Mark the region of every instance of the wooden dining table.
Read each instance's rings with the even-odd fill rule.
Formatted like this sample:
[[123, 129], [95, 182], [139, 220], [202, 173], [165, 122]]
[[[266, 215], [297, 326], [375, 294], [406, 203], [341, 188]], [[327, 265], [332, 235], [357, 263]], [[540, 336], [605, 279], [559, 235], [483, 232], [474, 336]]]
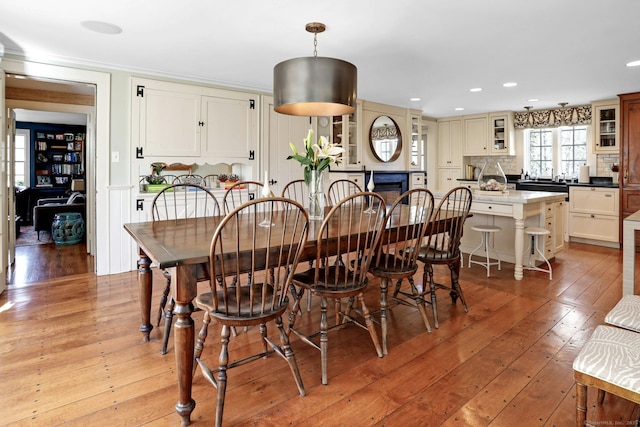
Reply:
[[[179, 396], [175, 411], [180, 415], [183, 427], [190, 424], [190, 416], [195, 407], [195, 402], [191, 395], [194, 358], [195, 328], [191, 315], [194, 310], [192, 301], [197, 295], [198, 264], [209, 263], [210, 244], [214, 232], [224, 216], [123, 224], [124, 228], [139, 246], [138, 275], [138, 283], [140, 295], [140, 309], [142, 321], [140, 328], [144, 341], [148, 341], [153, 327], [150, 321], [151, 315], [151, 301], [153, 284], [151, 266], [171, 271], [171, 291], [175, 301], [174, 316], [175, 320], [173, 326]], [[309, 236], [300, 256], [299, 262], [313, 260], [316, 256], [316, 249], [321, 221], [310, 221]], [[336, 236], [327, 235], [323, 236], [327, 244], [327, 251], [338, 250], [330, 244]], [[411, 218], [424, 218], [423, 214], [398, 215], [405, 219], [408, 225], [412, 222]], [[337, 226], [330, 226], [329, 230], [341, 229]], [[275, 215], [273, 222], [278, 226], [278, 219]], [[344, 222], [350, 219], [345, 216], [340, 216]], [[390, 219], [389, 224], [394, 222], [395, 215]], [[248, 241], [247, 250], [252, 245]]]

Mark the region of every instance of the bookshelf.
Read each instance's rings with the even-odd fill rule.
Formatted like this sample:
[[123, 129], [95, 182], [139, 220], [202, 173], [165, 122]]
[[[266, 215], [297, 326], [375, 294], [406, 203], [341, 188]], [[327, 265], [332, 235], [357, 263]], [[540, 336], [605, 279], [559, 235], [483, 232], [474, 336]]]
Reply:
[[31, 187], [42, 188], [51, 188], [70, 189], [72, 180], [85, 178], [85, 132], [79, 131], [54, 131], [42, 129], [35, 129], [34, 142], [34, 151], [33, 168], [35, 172], [35, 179]]

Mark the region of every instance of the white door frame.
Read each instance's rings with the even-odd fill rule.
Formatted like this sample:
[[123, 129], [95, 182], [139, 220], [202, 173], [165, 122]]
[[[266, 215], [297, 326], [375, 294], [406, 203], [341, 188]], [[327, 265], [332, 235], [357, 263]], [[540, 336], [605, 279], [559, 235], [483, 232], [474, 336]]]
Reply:
[[[0, 197], [3, 201], [0, 205], [0, 218], [7, 218], [7, 207], [8, 203], [4, 203], [4, 200], [8, 200], [6, 181], [7, 171], [8, 171], [6, 159], [7, 159], [7, 149], [6, 134], [7, 136], [6, 119], [7, 112], [5, 109], [4, 95], [5, 89], [5, 74], [2, 68], [0, 68], [0, 162]], [[2, 272], [0, 279], [0, 295], [6, 288], [6, 276], [9, 258], [8, 245], [8, 241], [6, 233], [8, 223], [5, 219], [0, 227], [0, 268]]]
[[[95, 238], [87, 243], [89, 252], [94, 255], [96, 274], [101, 275], [109, 274], [111, 251], [110, 242], [109, 199], [110, 195], [108, 190], [109, 180], [110, 118], [111, 90], [111, 75], [108, 73], [16, 60], [4, 59], [0, 63], [5, 72], [35, 77], [69, 81], [68, 82], [94, 84], [96, 88], [95, 120], [88, 116], [88, 128], [90, 123], [95, 123], [95, 134], [91, 141], [87, 141], [87, 176], [86, 183], [87, 205], [87, 227], [95, 231]], [[96, 224], [102, 225], [97, 228]], [[4, 104], [4, 93], [2, 97]]]

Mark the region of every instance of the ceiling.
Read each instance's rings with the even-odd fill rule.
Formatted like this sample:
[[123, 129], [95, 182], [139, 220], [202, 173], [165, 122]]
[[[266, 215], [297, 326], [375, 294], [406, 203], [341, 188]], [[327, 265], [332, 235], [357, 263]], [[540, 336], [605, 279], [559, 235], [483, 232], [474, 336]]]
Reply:
[[[640, 91], [640, 67], [625, 67], [626, 63], [640, 59], [640, 31], [637, 26], [640, 0], [399, 0], [393, 1], [367, 0], [256, 0], [212, 1], [199, 0], [167, 1], [114, 0], [93, 3], [83, 0], [25, 0], [4, 5], [0, 14], [0, 50], [38, 61], [67, 62], [177, 78], [264, 92], [272, 92], [273, 65], [283, 60], [313, 54], [313, 36], [305, 31], [305, 24], [316, 20], [327, 25], [327, 31], [318, 35], [317, 55], [344, 59], [358, 66], [358, 97], [366, 100], [422, 110], [426, 116], [441, 117], [492, 111], [555, 107], [563, 101], [573, 105], [614, 98], [617, 94]], [[103, 21], [123, 28], [122, 33], [110, 35], [90, 31], [79, 23], [89, 20]], [[516, 87], [504, 88], [504, 82], [518, 82]], [[469, 92], [479, 86], [482, 92]]]

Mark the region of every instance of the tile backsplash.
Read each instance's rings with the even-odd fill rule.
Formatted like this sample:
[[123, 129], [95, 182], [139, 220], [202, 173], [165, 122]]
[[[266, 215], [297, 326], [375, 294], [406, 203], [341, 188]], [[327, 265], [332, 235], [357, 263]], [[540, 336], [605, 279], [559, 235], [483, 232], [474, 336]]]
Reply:
[[[480, 168], [483, 166], [486, 161], [499, 162], [505, 174], [519, 174], [522, 168], [518, 166], [515, 156], [470, 156], [465, 158], [466, 164], [470, 164]], [[605, 154], [597, 154], [595, 168], [592, 164], [591, 166], [590, 176], [612, 177], [611, 166], [613, 164], [619, 164], [620, 160], [619, 153], [609, 153]]]
[[619, 153], [612, 153], [610, 154], [598, 154], [597, 157], [596, 171], [595, 175], [593, 170], [590, 175], [604, 176], [607, 177], [612, 176], [611, 167], [612, 164], [616, 164], [619, 165], [620, 159]]
[[516, 156], [468, 156], [470, 157], [465, 157], [465, 161], [469, 164], [473, 165], [481, 169], [486, 161], [494, 162], [498, 162], [502, 169], [505, 174], [520, 174], [522, 168], [518, 168], [516, 162]]

